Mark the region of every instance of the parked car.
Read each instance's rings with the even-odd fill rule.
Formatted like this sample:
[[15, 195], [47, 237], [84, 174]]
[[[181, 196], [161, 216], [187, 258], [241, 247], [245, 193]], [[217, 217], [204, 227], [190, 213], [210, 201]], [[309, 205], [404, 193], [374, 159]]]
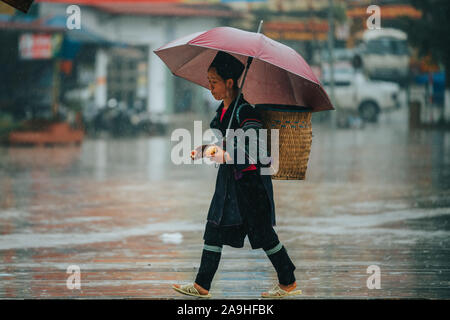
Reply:
[[[335, 62], [343, 61], [347, 62], [351, 62], [353, 59], [355, 55], [355, 53], [354, 49], [344, 48], [334, 48], [333, 51], [333, 58]], [[324, 49], [320, 52], [321, 58], [321, 63], [325, 64], [329, 63], [329, 58], [330, 60], [328, 49]]]
[[[394, 110], [400, 107], [399, 97], [400, 93], [400, 87], [397, 83], [382, 81], [376, 81], [368, 79], [362, 72], [356, 71], [350, 67], [339, 67], [334, 69], [334, 102], [338, 109], [357, 112], [364, 121], [369, 122], [377, 122], [380, 112], [384, 112]], [[325, 89], [330, 95], [330, 74], [329, 69], [324, 69], [322, 80]]]

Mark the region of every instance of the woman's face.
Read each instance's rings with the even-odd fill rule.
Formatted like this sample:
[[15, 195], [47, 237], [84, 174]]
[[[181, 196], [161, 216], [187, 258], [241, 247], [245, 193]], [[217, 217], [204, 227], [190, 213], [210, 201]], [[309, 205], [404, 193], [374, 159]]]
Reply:
[[226, 81], [218, 75], [215, 68], [211, 68], [208, 70], [208, 74], [209, 88], [213, 96], [216, 100], [224, 100], [229, 94], [231, 88], [232, 90], [233, 80], [229, 79]]

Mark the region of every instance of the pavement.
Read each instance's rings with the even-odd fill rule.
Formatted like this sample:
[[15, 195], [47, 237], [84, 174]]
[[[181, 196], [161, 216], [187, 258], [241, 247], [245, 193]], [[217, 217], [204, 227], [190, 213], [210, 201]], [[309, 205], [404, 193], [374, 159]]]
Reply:
[[[175, 165], [170, 161], [173, 144], [168, 136], [132, 139], [87, 139], [80, 147], [0, 147], [0, 299], [34, 298], [131, 299], [191, 299], [172, 290], [171, 283], [187, 283], [194, 280], [199, 265], [203, 243], [202, 236], [208, 208], [213, 194], [217, 169], [207, 165]], [[383, 114], [378, 124], [370, 124], [361, 129], [330, 129], [324, 124], [313, 124], [313, 141], [306, 179], [302, 181], [273, 181], [277, 220], [276, 230], [296, 266], [297, 284], [304, 294], [296, 299], [405, 298], [450, 299], [450, 132], [428, 130], [408, 131], [406, 110], [402, 109], [390, 114]], [[277, 282], [275, 271], [262, 250], [251, 250], [247, 240], [243, 249], [224, 247], [221, 262], [210, 291], [214, 299], [258, 299], [261, 293]], [[73, 270], [79, 270], [79, 287], [75, 286], [77, 277]], [[192, 131], [194, 125], [188, 120], [185, 127]]]

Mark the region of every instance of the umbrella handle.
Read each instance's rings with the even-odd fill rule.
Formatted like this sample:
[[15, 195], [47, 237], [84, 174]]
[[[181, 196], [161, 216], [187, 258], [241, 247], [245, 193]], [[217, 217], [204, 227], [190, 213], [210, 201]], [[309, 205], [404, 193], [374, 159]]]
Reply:
[[[224, 140], [225, 141], [228, 135], [229, 130], [231, 126], [232, 120], [233, 120], [236, 108], [242, 92], [243, 87], [247, 74], [249, 68], [253, 60], [253, 57], [249, 56], [247, 60], [247, 65], [245, 69], [244, 75], [242, 79], [241, 84], [239, 87], [238, 95], [237, 95], [234, 106], [233, 107], [233, 111], [229, 121], [228, 127], [226, 131], [226, 134]], [[262, 28], [263, 20], [260, 20], [260, 22], [258, 28], [257, 33], [260, 33]]]

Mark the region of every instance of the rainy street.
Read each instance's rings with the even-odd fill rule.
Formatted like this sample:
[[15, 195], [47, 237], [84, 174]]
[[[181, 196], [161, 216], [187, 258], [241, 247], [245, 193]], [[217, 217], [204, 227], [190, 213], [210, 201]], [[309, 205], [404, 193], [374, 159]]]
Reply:
[[[208, 208], [213, 194], [217, 169], [207, 165], [174, 165], [171, 160], [170, 130], [167, 135], [133, 139], [85, 139], [81, 146], [41, 147], [0, 147], [0, 298], [106, 298], [187, 299], [171, 289], [171, 284], [192, 282], [198, 269], [203, 245], [202, 237]], [[305, 181], [273, 181], [277, 220], [276, 230], [296, 266], [297, 284], [304, 294], [297, 299], [348, 298], [450, 298], [450, 131], [426, 130], [409, 131], [407, 124], [407, 109], [403, 108], [393, 113], [382, 114], [377, 124], [367, 124], [363, 129], [328, 129], [325, 123], [313, 124], [313, 142]], [[277, 281], [276, 274], [263, 250], [252, 250], [247, 240], [243, 249], [224, 247], [221, 261], [210, 292], [217, 299], [256, 299]], [[73, 288], [67, 283], [74, 265], [80, 272], [80, 288]], [[370, 285], [371, 269], [379, 267], [379, 289]], [[196, 118], [177, 125], [193, 130], [193, 120], [210, 120]]]

